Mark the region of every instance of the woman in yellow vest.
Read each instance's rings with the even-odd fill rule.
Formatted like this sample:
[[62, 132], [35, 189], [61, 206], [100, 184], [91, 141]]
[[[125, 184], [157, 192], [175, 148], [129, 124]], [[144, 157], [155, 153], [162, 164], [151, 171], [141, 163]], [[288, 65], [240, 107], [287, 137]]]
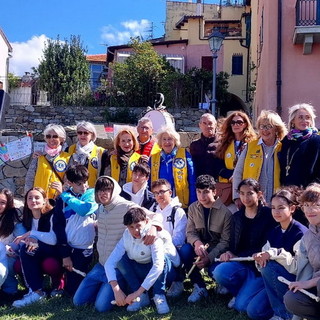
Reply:
[[[216, 156], [223, 161], [222, 167], [219, 173], [219, 182], [228, 183], [232, 181], [233, 172], [239, 157], [241, 153], [247, 144], [248, 143], [256, 139], [257, 137], [250, 120], [247, 114], [241, 111], [235, 111], [230, 114], [224, 121], [219, 131], [220, 136], [220, 140], [216, 152]], [[233, 212], [238, 210], [236, 206], [233, 203], [229, 209]]]
[[279, 164], [278, 153], [281, 149], [281, 141], [285, 136], [287, 132], [286, 126], [278, 114], [272, 111], [267, 110], [263, 110], [257, 120], [256, 126], [258, 127], [259, 138], [249, 143], [245, 148], [239, 158], [233, 174], [233, 199], [240, 198], [237, 192], [239, 183], [244, 179], [253, 178], [259, 182], [267, 203], [270, 203], [270, 200], [273, 194], [280, 186], [280, 168]]
[[76, 127], [78, 142], [70, 146], [66, 151], [71, 154], [70, 165], [83, 165], [87, 167], [89, 174], [88, 184], [90, 188], [94, 187], [95, 183], [97, 179], [101, 163], [101, 158], [104, 148], [98, 147], [95, 143], [97, 136], [96, 130], [93, 124], [86, 121], [82, 121], [77, 124], [77, 129]]
[[139, 161], [140, 155], [134, 151], [138, 150], [139, 146], [136, 136], [132, 129], [128, 127], [123, 127], [117, 134], [114, 140], [114, 144], [115, 152], [106, 152], [103, 154], [100, 175], [105, 175], [110, 176], [118, 182], [121, 187], [126, 183], [132, 181], [132, 171], [135, 163]]
[[48, 124], [43, 133], [46, 144], [45, 147], [44, 154], [40, 156], [36, 154], [33, 158], [28, 169], [25, 180], [25, 193], [33, 187], [40, 187], [45, 191], [48, 198], [55, 198], [58, 194], [54, 185], [58, 182], [63, 183], [64, 176], [66, 171], [70, 156], [67, 152], [63, 152], [62, 146], [66, 139], [66, 132], [62, 126], [55, 124]]
[[192, 158], [189, 152], [184, 148], [180, 147], [180, 136], [171, 125], [161, 129], [157, 135], [158, 144], [161, 149], [161, 151], [151, 156], [149, 162], [151, 170], [151, 183], [161, 178], [168, 180], [172, 187], [173, 195], [178, 196], [183, 208], [187, 208], [192, 202], [196, 201], [194, 168]]
[[257, 137], [250, 120], [247, 114], [244, 113], [244, 112], [238, 111], [233, 112], [226, 118], [221, 127], [220, 134], [220, 140], [216, 152], [217, 157], [224, 160], [225, 168], [220, 171], [219, 182], [228, 182], [231, 177], [232, 177], [235, 166], [240, 155], [246, 144], [256, 139]]

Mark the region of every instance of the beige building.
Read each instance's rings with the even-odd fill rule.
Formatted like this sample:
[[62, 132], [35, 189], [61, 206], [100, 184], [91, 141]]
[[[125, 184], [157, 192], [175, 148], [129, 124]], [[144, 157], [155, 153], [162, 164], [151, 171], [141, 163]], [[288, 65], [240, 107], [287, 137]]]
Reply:
[[248, 62], [249, 58], [250, 33], [248, 29], [250, 26], [250, 1], [227, 1], [229, 5], [211, 4], [205, 4], [200, 0], [191, 2], [175, 1], [167, 1], [166, 6], [166, 14], [165, 41], [184, 40], [188, 40], [188, 58], [187, 65], [212, 70], [213, 61], [208, 42], [208, 37], [215, 28], [225, 35], [223, 45], [218, 53], [217, 64], [217, 73], [221, 71], [227, 72], [230, 76], [229, 81], [229, 92], [233, 95], [227, 110], [220, 110], [222, 115], [228, 111], [238, 109], [244, 109], [249, 111], [251, 103], [250, 86], [250, 75]]

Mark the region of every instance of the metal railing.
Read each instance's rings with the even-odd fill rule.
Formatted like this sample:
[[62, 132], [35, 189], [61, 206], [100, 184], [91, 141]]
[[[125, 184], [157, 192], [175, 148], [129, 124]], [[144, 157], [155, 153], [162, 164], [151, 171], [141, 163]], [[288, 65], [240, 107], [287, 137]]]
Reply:
[[315, 26], [319, 25], [320, 27], [320, 0], [297, 0], [296, 5], [296, 26]]
[[28, 87], [15, 88], [9, 91], [11, 105], [31, 105], [54, 106], [95, 106], [118, 107], [145, 107], [149, 106], [153, 107], [158, 92], [164, 93], [165, 97], [165, 105], [172, 107], [198, 107], [199, 103], [204, 101], [204, 83], [194, 83], [194, 86], [188, 87], [191, 90], [186, 90], [185, 83], [180, 81], [172, 82], [169, 90], [161, 87], [160, 83], [149, 83], [138, 90], [132, 89], [130, 94], [124, 94], [114, 85], [112, 81], [108, 81], [107, 85], [100, 84], [96, 90], [91, 90], [90, 85], [93, 82], [79, 86], [79, 90], [70, 91], [60, 91], [50, 95], [50, 94], [42, 90], [36, 85]]

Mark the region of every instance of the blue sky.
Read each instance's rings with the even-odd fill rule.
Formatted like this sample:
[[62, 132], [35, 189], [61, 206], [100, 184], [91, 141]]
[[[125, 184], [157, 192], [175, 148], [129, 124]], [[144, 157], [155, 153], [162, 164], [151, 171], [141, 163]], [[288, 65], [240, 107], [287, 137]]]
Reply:
[[[13, 56], [10, 60], [10, 71], [17, 75], [22, 75], [32, 67], [38, 65], [46, 38], [56, 39], [59, 34], [61, 40], [68, 38], [72, 35], [80, 35], [84, 45], [87, 49], [88, 54], [105, 53], [107, 46], [127, 43], [131, 36], [141, 35], [145, 37], [150, 35], [151, 23], [153, 23], [153, 37], [161, 37], [164, 33], [164, 29], [166, 0], [46, 0], [7, 0], [2, 7], [0, 19], [0, 26], [6, 35], [13, 48]], [[204, 3], [214, 3], [214, 0], [209, 0]], [[189, 0], [179, 0], [187, 2]]]

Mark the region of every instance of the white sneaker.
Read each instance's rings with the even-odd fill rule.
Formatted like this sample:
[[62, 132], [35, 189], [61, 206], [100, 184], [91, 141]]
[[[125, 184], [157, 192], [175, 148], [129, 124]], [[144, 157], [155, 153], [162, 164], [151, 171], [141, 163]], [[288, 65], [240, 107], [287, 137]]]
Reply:
[[286, 320], [276, 315], [273, 316], [273, 317], [268, 320]]
[[138, 301], [133, 302], [132, 304], [128, 305], [127, 310], [127, 311], [131, 312], [135, 312], [138, 311], [144, 307], [150, 305], [150, 301], [149, 297], [148, 292], [145, 292], [139, 296], [140, 300]]
[[180, 282], [176, 281], [178, 282], [172, 282], [172, 283], [170, 287], [167, 292], [167, 297], [171, 297], [171, 298], [180, 296], [183, 292], [184, 291], [184, 287], [183, 283], [179, 281]]
[[170, 310], [166, 300], [166, 296], [163, 294], [155, 294], [154, 298], [153, 298], [155, 305], [157, 309], [158, 314], [165, 314], [170, 312]]
[[201, 288], [196, 284], [194, 284], [194, 288], [191, 294], [188, 298], [188, 302], [190, 302], [194, 303], [208, 296], [208, 290], [207, 292], [206, 288]]
[[229, 307], [227, 308], [233, 309], [236, 301], [236, 299], [234, 296], [229, 302], [227, 306]]
[[22, 307], [29, 305], [38, 301], [44, 300], [46, 296], [46, 295], [44, 292], [41, 296], [39, 293], [30, 291], [32, 292], [27, 293], [21, 300], [17, 300], [13, 302], [12, 306], [15, 307], [19, 308]]

